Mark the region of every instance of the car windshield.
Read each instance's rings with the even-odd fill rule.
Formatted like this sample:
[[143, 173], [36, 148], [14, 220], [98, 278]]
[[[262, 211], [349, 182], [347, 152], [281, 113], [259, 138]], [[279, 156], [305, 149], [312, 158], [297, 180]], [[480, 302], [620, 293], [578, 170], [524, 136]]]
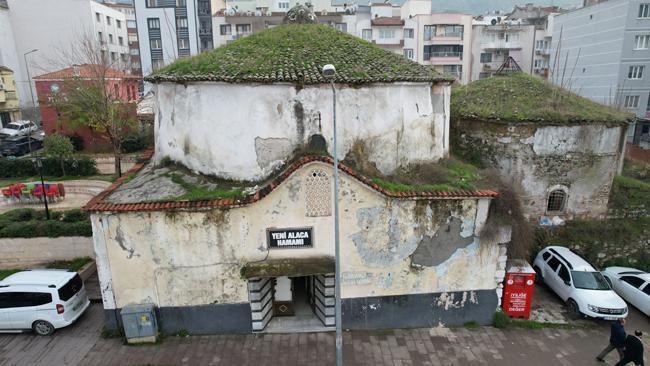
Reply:
[[575, 288], [581, 289], [594, 290], [611, 290], [608, 284], [600, 272], [595, 272], [573, 271], [571, 272], [574, 283]]
[[8, 129], [11, 129], [16, 130], [20, 128], [20, 125], [14, 124], [9, 124], [5, 127]]

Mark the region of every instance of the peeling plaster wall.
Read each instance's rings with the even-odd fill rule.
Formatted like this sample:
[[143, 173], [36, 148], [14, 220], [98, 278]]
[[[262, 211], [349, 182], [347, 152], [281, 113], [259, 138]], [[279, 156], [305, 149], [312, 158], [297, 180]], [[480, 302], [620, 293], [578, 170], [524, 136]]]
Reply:
[[503, 124], [474, 121], [455, 121], [452, 128], [454, 137], [465, 151], [475, 151], [487, 163], [497, 167], [503, 178], [511, 182], [521, 193], [522, 202], [525, 213], [528, 217], [535, 219], [548, 214], [557, 215], [546, 211], [548, 194], [554, 187], [561, 186], [569, 188], [565, 212], [559, 215], [569, 219], [579, 217], [601, 217], [607, 213], [607, 205], [613, 179], [616, 174], [624, 144], [624, 127], [611, 127], [601, 124], [589, 124], [565, 126], [559, 126], [528, 124]]
[[[197, 82], [184, 85], [173, 83], [162, 83], [155, 86], [156, 103], [155, 124], [156, 149], [154, 159], [157, 163], [166, 156], [198, 172], [238, 180], [259, 180], [265, 178], [292, 156], [294, 150], [302, 148], [312, 134], [321, 134], [328, 140], [328, 148], [332, 153], [332, 92], [329, 85], [309, 86], [299, 89], [290, 84], [259, 85]], [[337, 86], [337, 119], [339, 131], [339, 155], [345, 156], [356, 140], [363, 140], [368, 148], [369, 158], [385, 174], [391, 173], [397, 167], [408, 163], [437, 160], [447, 155], [449, 150], [449, 109], [450, 87], [446, 85], [425, 83], [394, 83], [359, 87]]]
[[[304, 179], [313, 169], [321, 169], [331, 175], [331, 167], [318, 161], [304, 166], [262, 200], [248, 206], [221, 211], [124, 213], [120, 214], [92, 214], [99, 275], [106, 309], [120, 308], [129, 304], [152, 302], [163, 307], [248, 303], [247, 280], [241, 277], [240, 269], [245, 263], [270, 259], [334, 256], [333, 217], [306, 217]], [[342, 173], [341, 180], [341, 219], [342, 297], [347, 298], [478, 290], [495, 290], [503, 277], [500, 257], [504, 255], [504, 247], [495, 242], [483, 242], [476, 236], [486, 218], [489, 199], [419, 201], [389, 199]], [[272, 226], [280, 228], [313, 226], [314, 248], [267, 250], [266, 229]], [[415, 254], [422, 245], [436, 254], [436, 245], [445, 246], [444, 254], [437, 254], [435, 263], [423, 263]], [[450, 243], [439, 238], [454, 238]]]

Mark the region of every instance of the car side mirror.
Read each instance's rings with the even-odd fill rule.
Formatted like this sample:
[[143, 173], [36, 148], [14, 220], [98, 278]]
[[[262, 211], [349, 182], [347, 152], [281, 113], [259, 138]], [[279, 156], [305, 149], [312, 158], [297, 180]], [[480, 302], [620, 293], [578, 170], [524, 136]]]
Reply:
[[565, 285], [570, 286], [571, 285], [571, 281], [567, 280], [565, 280], [564, 283]]

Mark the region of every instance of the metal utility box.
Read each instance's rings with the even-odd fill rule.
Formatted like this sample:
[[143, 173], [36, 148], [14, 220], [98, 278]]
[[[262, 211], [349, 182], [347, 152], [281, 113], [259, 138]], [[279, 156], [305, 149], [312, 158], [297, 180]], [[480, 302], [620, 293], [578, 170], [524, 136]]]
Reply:
[[515, 318], [523, 318], [528, 319], [530, 315], [532, 303], [535, 277], [535, 271], [525, 260], [509, 260], [506, 265], [505, 283], [502, 302], [502, 306], [505, 313], [509, 316]]
[[139, 305], [130, 305], [123, 307], [120, 312], [126, 338], [128, 343], [155, 343], [157, 338], [158, 328], [155, 313], [155, 304], [141, 304]]

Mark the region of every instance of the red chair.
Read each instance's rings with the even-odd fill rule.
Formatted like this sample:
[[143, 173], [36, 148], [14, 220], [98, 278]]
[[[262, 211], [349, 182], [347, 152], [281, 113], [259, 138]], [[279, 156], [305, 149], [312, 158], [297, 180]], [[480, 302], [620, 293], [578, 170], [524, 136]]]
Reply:
[[41, 184], [36, 184], [34, 189], [33, 191], [33, 195], [41, 201], [44, 195], [44, 192]]
[[62, 183], [58, 183], [58, 188], [60, 197], [63, 198], [65, 197], [65, 189], [63, 184]]
[[49, 202], [56, 201], [59, 197], [58, 185], [46, 185], [46, 196]]
[[20, 186], [21, 185], [15, 185], [11, 187], [12, 195], [14, 198], [20, 201], [22, 197], [22, 190]]

